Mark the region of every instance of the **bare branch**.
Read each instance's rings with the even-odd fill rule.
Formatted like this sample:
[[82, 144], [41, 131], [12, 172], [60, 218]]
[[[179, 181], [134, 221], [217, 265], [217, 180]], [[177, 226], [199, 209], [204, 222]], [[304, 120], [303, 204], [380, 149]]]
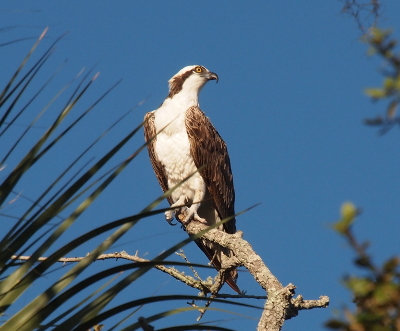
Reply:
[[329, 297], [325, 296], [320, 296], [319, 300], [303, 300], [303, 297], [300, 295], [291, 301], [291, 302], [294, 308], [298, 310], [302, 310], [316, 308], [325, 308], [328, 306], [329, 302]]
[[[300, 310], [316, 308], [324, 308], [328, 306], [329, 302], [329, 298], [325, 296], [320, 297], [319, 300], [303, 300], [302, 295], [294, 299], [295, 287], [292, 283], [284, 287], [272, 273], [264, 263], [259, 255], [257, 255], [248, 242], [242, 238], [242, 232], [239, 231], [234, 234], [228, 234], [217, 229], [212, 229], [203, 235], [203, 238], [228, 248], [234, 252], [234, 257], [229, 259], [225, 258], [223, 268], [227, 268], [236, 267], [241, 265], [248, 269], [255, 279], [266, 291], [269, 299], [266, 301], [262, 315], [258, 325], [258, 330], [278, 331], [282, 328], [284, 321], [297, 315]], [[196, 234], [208, 228], [207, 226], [196, 221], [192, 221], [184, 227], [189, 234]]]
[[[189, 286], [197, 289], [201, 291], [206, 293], [210, 293], [210, 289], [213, 284], [209, 282], [205, 281], [197, 280], [192, 277], [185, 274], [172, 267], [166, 267], [163, 265], [154, 265], [154, 269], [155, 268], [161, 271], [170, 275], [176, 279], [184, 283]], [[144, 259], [136, 255], [130, 255], [124, 251], [118, 252], [105, 254], [101, 254], [96, 260], [118, 259], [122, 259], [135, 262], [150, 262], [150, 260]], [[66, 257], [65, 258], [61, 258], [57, 261], [63, 263], [75, 262], [79, 262], [86, 257]], [[15, 260], [26, 261], [31, 257], [29, 256], [15, 256], [10, 257]], [[48, 257], [40, 257], [37, 261], [45, 261]]]
[[192, 266], [190, 262], [184, 253], [185, 252], [181, 249], [180, 248], [179, 252], [175, 252], [175, 254], [179, 256], [187, 262], [194, 275], [195, 278], [199, 280], [201, 280], [201, 278], [197, 272]]
[[371, 0], [367, 1], [357, 0], [343, 0], [344, 4], [342, 8], [342, 12], [349, 15], [353, 17], [359, 29], [363, 35], [367, 34], [370, 29], [376, 27], [378, 20], [381, 16], [380, 12], [381, 10], [381, 4], [379, 0]]

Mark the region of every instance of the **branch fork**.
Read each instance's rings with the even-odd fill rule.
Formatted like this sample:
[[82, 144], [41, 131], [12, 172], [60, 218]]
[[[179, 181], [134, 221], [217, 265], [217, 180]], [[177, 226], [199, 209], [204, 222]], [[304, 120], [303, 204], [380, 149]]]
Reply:
[[[261, 286], [266, 291], [268, 298], [265, 303], [263, 312], [257, 328], [258, 331], [277, 331], [281, 329], [285, 320], [297, 316], [300, 310], [318, 308], [326, 308], [329, 303], [329, 297], [325, 296], [321, 296], [318, 300], [304, 300], [301, 295], [294, 298], [296, 286], [291, 283], [284, 287], [263, 262], [260, 256], [256, 254], [249, 243], [243, 239], [243, 234], [240, 230], [234, 234], [229, 234], [223, 231], [216, 229], [211, 229], [202, 236], [206, 239], [216, 243], [233, 251], [234, 255], [234, 259], [224, 260], [224, 268], [243, 266], [252, 274], [254, 278]], [[192, 221], [185, 225], [185, 229], [190, 235], [194, 235], [208, 228], [200, 222]], [[211, 289], [214, 294], [220, 281], [216, 281]], [[219, 272], [219, 277], [223, 278]]]

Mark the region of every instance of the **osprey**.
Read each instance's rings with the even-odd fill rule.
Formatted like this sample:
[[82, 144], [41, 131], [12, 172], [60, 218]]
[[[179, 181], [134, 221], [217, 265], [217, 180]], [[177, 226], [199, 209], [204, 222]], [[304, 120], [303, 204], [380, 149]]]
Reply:
[[[171, 207], [177, 207], [165, 213], [166, 220], [171, 223], [174, 214], [178, 213], [181, 206], [186, 206], [187, 215], [183, 223], [187, 223], [192, 218], [205, 224], [212, 225], [219, 221], [235, 214], [234, 207], [235, 196], [233, 183], [233, 179], [227, 147], [215, 128], [199, 107], [199, 93], [205, 84], [210, 80], [218, 80], [218, 75], [199, 65], [184, 67], [169, 80], [169, 94], [159, 108], [145, 115], [144, 126], [145, 137], [152, 166], [160, 185], [164, 192], [181, 183], [167, 199]], [[229, 256], [233, 254], [230, 250], [204, 239], [199, 239], [195, 241], [217, 269], [221, 269], [221, 253]], [[218, 228], [230, 234], [236, 233], [235, 218], [231, 219]], [[231, 288], [240, 294], [240, 291], [236, 284], [237, 272], [233, 270], [226, 281]]]

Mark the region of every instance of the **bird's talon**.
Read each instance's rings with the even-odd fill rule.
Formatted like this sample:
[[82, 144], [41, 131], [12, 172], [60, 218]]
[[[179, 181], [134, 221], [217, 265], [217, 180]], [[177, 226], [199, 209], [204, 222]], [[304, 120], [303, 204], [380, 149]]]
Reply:
[[207, 221], [203, 218], [199, 217], [196, 213], [194, 216], [194, 218], [195, 220], [203, 224], [207, 225]]
[[173, 226], [177, 225], [177, 223], [173, 223], [173, 219], [169, 219], [165, 220], [169, 223], [169, 225]]
[[189, 213], [185, 218], [183, 222], [184, 226], [185, 225], [192, 219], [201, 223], [207, 225], [207, 221], [203, 218], [202, 218], [195, 212], [189, 212]]
[[165, 218], [168, 223], [173, 226], [174, 226], [178, 223], [172, 223], [173, 221], [175, 212], [173, 210], [169, 210], [165, 212]]

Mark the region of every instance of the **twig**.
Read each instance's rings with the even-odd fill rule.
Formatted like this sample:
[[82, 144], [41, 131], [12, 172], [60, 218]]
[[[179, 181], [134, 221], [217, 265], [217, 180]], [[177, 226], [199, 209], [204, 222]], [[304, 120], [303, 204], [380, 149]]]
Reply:
[[[197, 280], [192, 277], [187, 275], [172, 267], [166, 267], [163, 265], [154, 265], [153, 267], [161, 271], [170, 275], [176, 279], [180, 281], [193, 288], [210, 293], [210, 287], [213, 285], [200, 280]], [[96, 260], [118, 259], [122, 259], [135, 262], [150, 262], [150, 260], [144, 259], [136, 255], [130, 255], [124, 251], [118, 252], [105, 254], [101, 254]], [[61, 258], [57, 261], [65, 264], [67, 263], [79, 262], [86, 257], [64, 257], [66, 258]], [[19, 256], [15, 255], [10, 258], [12, 259], [22, 261], [30, 260], [30, 256]], [[45, 261], [48, 257], [40, 257], [37, 261]]]
[[188, 263], [189, 267], [192, 271], [194, 275], [194, 277], [198, 279], [198, 280], [202, 280], [201, 279], [199, 275], [195, 269], [191, 266], [190, 262], [187, 258], [182, 249], [180, 249], [179, 252], [175, 252], [175, 254], [179, 256], [183, 259]]

